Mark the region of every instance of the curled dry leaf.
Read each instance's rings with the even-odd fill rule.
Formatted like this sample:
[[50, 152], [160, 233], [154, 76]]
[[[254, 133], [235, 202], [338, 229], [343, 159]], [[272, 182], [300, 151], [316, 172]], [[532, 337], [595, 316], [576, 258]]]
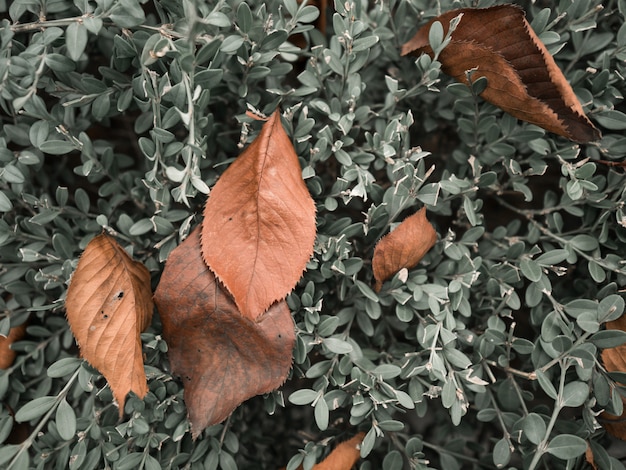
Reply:
[[279, 387], [286, 380], [292, 361], [292, 352], [295, 341], [295, 326], [285, 300], [275, 304], [255, 321], [241, 315], [234, 302], [202, 260], [200, 242], [200, 229], [196, 230], [169, 255], [161, 280], [155, 293], [155, 300], [163, 325], [163, 336], [167, 343], [172, 372], [182, 378], [184, 386], [184, 399], [188, 409], [193, 437], [197, 437], [205, 427], [221, 422], [242, 402], [253, 396], [269, 392]]
[[379, 292], [384, 281], [391, 277], [403, 268], [412, 268], [418, 263], [436, 242], [437, 235], [433, 227], [426, 217], [426, 209], [422, 208], [414, 214], [408, 217], [390, 233], [381, 239], [375, 248], [372, 263], [373, 272], [376, 282], [375, 289]]
[[202, 229], [202, 254], [205, 262], [232, 295], [238, 308], [245, 317], [254, 320], [275, 302], [284, 298], [298, 282], [312, 253], [316, 232], [314, 203], [301, 176], [301, 167], [291, 142], [283, 128], [278, 110], [270, 117], [253, 143], [231, 164], [212, 189], [205, 208]]
[[[626, 372], [626, 343], [619, 346], [602, 350], [601, 356], [605, 369], [610, 372], [617, 371], [622, 372]], [[622, 440], [626, 440], [626, 411], [620, 416], [615, 416], [605, 412], [602, 413], [600, 422], [607, 431], [612, 435]], [[623, 315], [617, 319], [606, 323], [606, 329], [618, 329], [626, 332], [626, 315]], [[622, 397], [624, 404], [624, 409], [626, 410], [626, 400]]]
[[144, 370], [140, 334], [150, 323], [153, 311], [153, 305], [149, 271], [140, 263], [133, 260], [113, 238], [104, 233], [95, 237], [87, 246], [72, 277], [66, 300], [67, 319], [84, 358], [100, 371], [109, 384], [122, 416], [126, 394], [131, 390], [142, 399], [147, 392], [147, 382]]
[[452, 35], [451, 41], [441, 52], [438, 58], [442, 65], [442, 70], [459, 81], [468, 84], [467, 71], [474, 70], [472, 81], [485, 76], [489, 82], [481, 95], [484, 99], [518, 118], [580, 143], [590, 142], [600, 138], [600, 133], [586, 116], [574, 92], [551, 55], [527, 22], [523, 10], [515, 5], [506, 4], [482, 9], [465, 8], [450, 11], [432, 20], [419, 30], [415, 36], [402, 46], [402, 55], [426, 53], [435, 57], [428, 38], [430, 28], [435, 21], [439, 21], [447, 34], [450, 21], [459, 15], [463, 15]]
[[15, 342], [23, 338], [26, 330], [26, 322], [24, 324], [11, 328], [7, 337], [0, 336], [0, 369], [8, 369], [13, 363], [17, 353], [11, 349], [11, 345]]

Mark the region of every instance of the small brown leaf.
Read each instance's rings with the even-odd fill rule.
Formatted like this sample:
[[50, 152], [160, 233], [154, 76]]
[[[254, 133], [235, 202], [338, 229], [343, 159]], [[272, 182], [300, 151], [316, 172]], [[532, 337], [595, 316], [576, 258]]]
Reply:
[[86, 247], [71, 280], [66, 299], [67, 319], [84, 358], [100, 371], [109, 383], [122, 416], [127, 392], [132, 391], [142, 399], [148, 391], [144, 369], [140, 334], [150, 323], [153, 311], [152, 296], [149, 271], [140, 263], [133, 260], [113, 238], [104, 233], [95, 237]]
[[292, 361], [292, 352], [295, 341], [295, 326], [285, 300], [275, 304], [255, 321], [241, 315], [233, 301], [201, 259], [200, 229], [196, 228], [189, 237], [170, 254], [155, 295], [155, 300], [163, 325], [163, 336], [168, 345], [172, 372], [182, 377], [185, 389], [184, 394], [194, 439], [207, 427], [221, 422], [242, 402], [253, 396], [269, 392], [279, 387], [286, 380]]
[[13, 343], [22, 339], [26, 330], [26, 322], [24, 324], [11, 328], [7, 337], [0, 336], [0, 370], [7, 369], [12, 365], [16, 356], [16, 352], [10, 348]]
[[270, 117], [253, 143], [231, 164], [212, 189], [205, 208], [202, 229], [202, 254], [205, 262], [232, 295], [238, 308], [245, 317], [254, 320], [275, 302], [284, 298], [298, 282], [312, 253], [316, 232], [314, 203], [301, 176], [301, 167], [291, 142], [283, 128], [278, 110]]
[[360, 458], [360, 446], [365, 436], [365, 433], [361, 432], [350, 439], [341, 443], [321, 462], [313, 466], [312, 470], [350, 470]]
[[422, 208], [414, 214], [408, 217], [390, 233], [381, 239], [375, 248], [372, 263], [373, 272], [376, 280], [375, 290], [380, 291], [383, 282], [403, 268], [412, 268], [418, 263], [436, 242], [437, 235], [433, 227], [426, 217], [426, 209]]
[[460, 22], [452, 34], [451, 42], [442, 50], [438, 58], [442, 65], [442, 70], [459, 81], [468, 84], [466, 71], [475, 70], [472, 76], [473, 81], [483, 76], [487, 78], [488, 85], [481, 95], [484, 99], [518, 118], [580, 143], [590, 142], [600, 138], [600, 133], [586, 116], [574, 92], [551, 55], [527, 22], [523, 10], [515, 5], [506, 4], [482, 9], [466, 8], [453, 10], [433, 19], [418, 31], [416, 35], [402, 47], [402, 55], [426, 53], [434, 57], [428, 38], [430, 28], [435, 21], [439, 21], [447, 34], [450, 20], [462, 14]]
[[596, 464], [595, 463], [593, 452], [588, 442], [587, 447], [585, 454], [585, 459], [590, 466], [591, 466], [593, 470], [598, 470], [598, 468]]
[[[607, 371], [611, 372], [615, 371], [626, 372], [626, 343], [619, 346], [602, 350], [601, 356], [603, 364]], [[601, 423], [608, 433], [622, 440], [626, 440], [626, 411], [620, 416], [615, 416], [605, 412], [601, 414]], [[606, 323], [606, 329], [618, 329], [626, 332], [626, 315], [623, 315], [617, 319]], [[624, 404], [624, 409], [626, 410], [626, 400], [622, 397]], [[612, 393], [618, 393], [616, 390]]]

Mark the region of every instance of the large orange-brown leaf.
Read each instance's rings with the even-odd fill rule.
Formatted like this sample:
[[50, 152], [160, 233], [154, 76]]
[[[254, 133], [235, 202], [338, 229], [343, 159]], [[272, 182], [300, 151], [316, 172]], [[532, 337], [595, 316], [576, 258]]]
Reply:
[[[604, 349], [601, 354], [603, 363], [607, 371], [611, 372], [615, 371], [620, 372], [626, 372], [626, 344], [615, 347]], [[611, 434], [619, 439], [626, 440], [626, 411], [620, 416], [615, 416], [605, 412], [601, 416], [601, 422], [604, 428]], [[616, 329], [626, 331], [626, 315], [623, 315], [617, 319], [606, 323], [606, 329]], [[622, 397], [624, 404], [624, 409], [626, 410], [626, 400]], [[618, 393], [615, 389], [614, 393]]]
[[583, 143], [599, 139], [600, 133], [586, 116], [574, 92], [551, 55], [527, 22], [523, 10], [514, 5], [506, 4], [482, 9], [465, 8], [450, 11], [432, 20], [419, 30], [415, 36], [402, 47], [402, 55], [412, 53], [416, 55], [424, 53], [434, 56], [428, 37], [430, 28], [435, 21], [439, 21], [447, 34], [450, 20], [462, 14], [460, 22], [452, 34], [451, 42], [442, 50], [438, 59], [442, 65], [442, 70], [459, 81], [468, 84], [466, 71], [476, 69], [472, 76], [472, 81], [485, 76], [489, 82], [481, 95], [484, 99], [516, 117], [574, 141]]
[[13, 363], [16, 356], [16, 352], [10, 348], [14, 342], [21, 340], [24, 335], [26, 328], [26, 322], [25, 324], [10, 328], [9, 334], [6, 336], [0, 336], [0, 369], [8, 369]]
[[155, 294], [155, 300], [163, 325], [163, 336], [167, 343], [172, 372], [181, 377], [184, 385], [184, 395], [194, 438], [206, 427], [221, 422], [242, 402], [253, 396], [269, 392], [279, 387], [286, 380], [292, 361], [292, 351], [295, 340], [295, 328], [291, 314], [284, 300], [275, 304], [255, 321], [241, 315], [234, 302], [202, 260], [200, 242], [200, 231], [198, 227], [189, 237], [170, 254]]
[[202, 229], [202, 251], [205, 262], [232, 295], [237, 306], [243, 315], [253, 320], [292, 290], [300, 278], [312, 253], [316, 230], [315, 221], [315, 205], [301, 176], [301, 168], [291, 142], [283, 128], [278, 110], [270, 117], [253, 143], [231, 164], [212, 189], [205, 208]]
[[392, 276], [403, 268], [412, 268], [418, 263], [436, 242], [437, 235], [433, 227], [426, 217], [426, 209], [422, 208], [414, 214], [408, 217], [390, 233], [381, 239], [375, 248], [372, 263], [373, 272], [376, 282], [375, 289], [379, 291], [384, 281]]
[[109, 383], [122, 416], [126, 394], [132, 391], [142, 399], [147, 392], [147, 382], [144, 370], [140, 334], [150, 323], [153, 311], [153, 305], [149, 271], [140, 263], [133, 260], [113, 238], [105, 234], [99, 234], [88, 244], [71, 279], [66, 300], [67, 319], [84, 358], [100, 371]]

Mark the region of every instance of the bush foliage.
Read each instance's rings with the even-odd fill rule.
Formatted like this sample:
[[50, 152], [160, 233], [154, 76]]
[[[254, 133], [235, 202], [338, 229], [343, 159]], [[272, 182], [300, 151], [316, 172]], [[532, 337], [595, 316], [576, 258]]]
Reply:
[[[599, 469], [623, 469], [599, 412], [622, 415], [621, 373], [606, 371], [599, 351], [626, 342], [625, 335], [603, 328], [623, 313], [626, 281], [626, 178], [619, 164], [625, 157], [626, 1], [523, 2], [529, 20], [564, 72], [591, 120], [602, 130], [603, 139], [583, 147], [515, 119], [478, 97], [480, 81], [471, 89], [442, 75], [437, 59], [400, 57], [400, 48], [426, 20], [458, 6], [490, 6], [496, 1], [406, 0], [337, 0], [320, 20], [317, 7], [290, 0], [272, 2], [228, 0], [18, 0], [0, 3], [0, 141], [0, 334], [26, 322], [26, 336], [12, 345], [18, 357], [0, 376], [0, 467], [65, 469], [257, 468], [310, 468], [339, 442], [364, 431], [359, 469], [584, 468], [588, 446]], [[150, 391], [144, 400], [129, 396], [121, 421], [109, 388], [97, 371], [80, 359], [64, 314], [64, 296], [81, 252], [92, 237], [106, 230], [150, 270], [155, 288], [168, 255], [199, 221], [209, 187], [261, 128], [246, 112], [271, 113], [279, 106], [300, 160], [303, 177], [317, 205], [318, 233], [313, 256], [298, 287], [287, 299], [298, 328], [291, 375], [281, 390], [244, 402], [225, 423], [210, 427], [195, 441], [191, 439], [181, 383], [171, 376], [158, 315], [142, 337]], [[440, 239], [417, 268], [401, 271], [374, 293], [370, 258], [378, 239], [424, 205]]]

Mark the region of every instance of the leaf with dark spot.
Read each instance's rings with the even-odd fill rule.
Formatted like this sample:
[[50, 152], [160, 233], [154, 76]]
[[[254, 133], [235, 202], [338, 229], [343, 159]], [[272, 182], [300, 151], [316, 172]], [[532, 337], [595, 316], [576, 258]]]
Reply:
[[72, 277], [66, 300], [67, 319], [78, 344], [83, 357], [99, 370], [109, 383], [122, 415], [126, 394], [131, 391], [143, 398], [148, 390], [144, 368], [140, 334], [150, 323], [153, 311], [152, 295], [149, 271], [140, 263], [133, 260], [113, 238], [104, 233], [95, 237], [87, 246]]

